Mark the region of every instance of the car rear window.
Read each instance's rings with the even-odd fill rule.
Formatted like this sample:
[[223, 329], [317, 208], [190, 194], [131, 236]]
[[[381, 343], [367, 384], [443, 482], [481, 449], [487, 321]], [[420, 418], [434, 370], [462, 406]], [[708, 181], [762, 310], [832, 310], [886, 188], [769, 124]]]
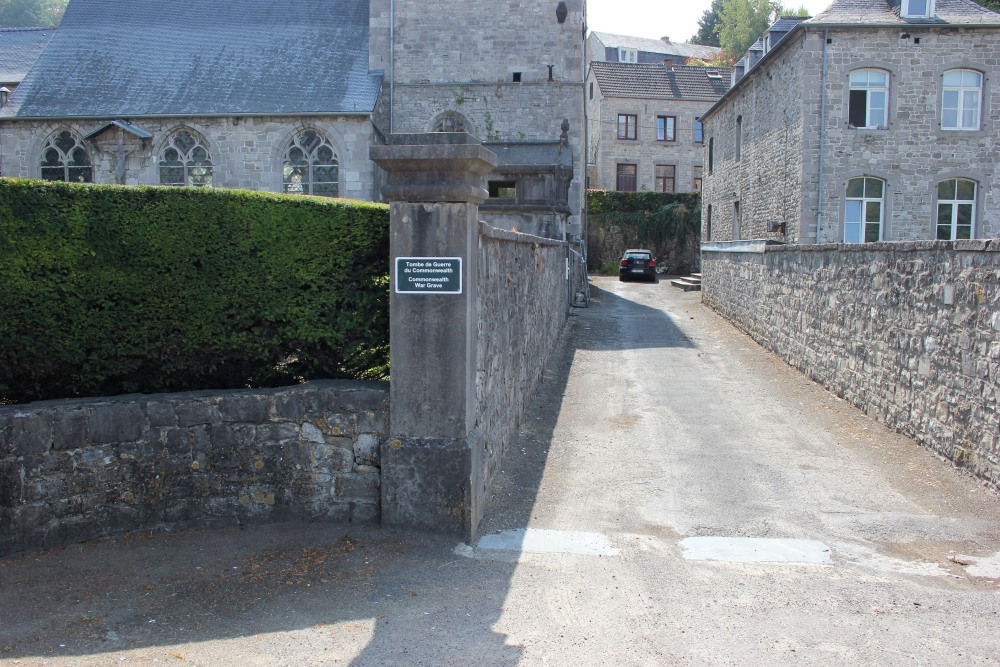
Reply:
[[650, 254], [646, 253], [626, 253], [625, 258], [629, 259], [650, 260]]

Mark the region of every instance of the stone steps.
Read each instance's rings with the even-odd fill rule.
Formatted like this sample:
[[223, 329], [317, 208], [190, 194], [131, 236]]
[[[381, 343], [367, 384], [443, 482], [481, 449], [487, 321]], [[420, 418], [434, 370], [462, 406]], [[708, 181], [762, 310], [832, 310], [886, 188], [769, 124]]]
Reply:
[[701, 291], [701, 284], [702, 273], [694, 273], [689, 276], [671, 280], [672, 285], [685, 291]]

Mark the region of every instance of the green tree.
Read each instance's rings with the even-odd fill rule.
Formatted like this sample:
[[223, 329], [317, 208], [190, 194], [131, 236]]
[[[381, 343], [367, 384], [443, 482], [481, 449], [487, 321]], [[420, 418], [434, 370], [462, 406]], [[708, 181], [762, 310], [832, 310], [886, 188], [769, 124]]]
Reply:
[[723, 0], [719, 27], [720, 45], [724, 51], [734, 59], [740, 58], [763, 34], [769, 26], [779, 5], [769, 0]]
[[810, 16], [810, 12], [803, 5], [796, 9], [787, 8], [779, 5], [775, 11], [776, 16], [784, 17], [785, 16], [794, 16], [805, 17]]
[[59, 23], [65, 10], [68, 0], [0, 0], [0, 26], [13, 27], [54, 27]]
[[690, 39], [691, 43], [710, 46], [720, 46], [718, 30], [720, 22], [720, 15], [724, 0], [712, 0], [710, 9], [705, 10], [698, 22], [699, 28], [698, 32]]
[[983, 6], [994, 11], [1000, 12], [1000, 0], [976, 0], [978, 4]]

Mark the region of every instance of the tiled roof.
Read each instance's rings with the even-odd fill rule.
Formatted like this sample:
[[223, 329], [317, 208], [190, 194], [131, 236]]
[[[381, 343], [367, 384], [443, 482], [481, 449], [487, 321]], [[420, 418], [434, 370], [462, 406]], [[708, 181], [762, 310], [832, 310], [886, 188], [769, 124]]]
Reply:
[[160, 115], [205, 115], [286, 114], [372, 112], [379, 91], [380, 77], [368, 74], [369, 19], [368, 0], [177, 0], [71, 0], [61, 24], [36, 63], [0, 114], [19, 117], [76, 117], [121, 118]]
[[688, 66], [677, 66], [669, 68], [662, 64], [643, 64], [592, 62], [591, 66], [603, 95], [613, 97], [714, 101], [718, 99], [728, 90], [732, 71], [728, 68], [719, 68]]
[[935, 0], [935, 17], [928, 19], [900, 18], [900, 0], [835, 0], [826, 10], [810, 20], [809, 24], [901, 25], [928, 24], [989, 25], [1000, 25], [1000, 15], [981, 6], [972, 0]]
[[722, 51], [717, 47], [686, 43], [667, 42], [661, 39], [646, 38], [620, 35], [596, 31], [592, 31], [593, 35], [597, 37], [606, 48], [621, 48], [666, 55], [673, 55], [688, 58], [711, 59], [718, 55]]
[[0, 28], [0, 83], [19, 83], [23, 79], [42, 51], [54, 32], [53, 28]]

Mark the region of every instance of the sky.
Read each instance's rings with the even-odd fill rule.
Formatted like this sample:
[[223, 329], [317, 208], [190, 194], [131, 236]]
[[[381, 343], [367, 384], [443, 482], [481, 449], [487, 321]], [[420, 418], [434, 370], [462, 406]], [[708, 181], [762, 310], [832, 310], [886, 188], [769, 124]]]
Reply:
[[[658, 38], [668, 36], [673, 42], [686, 42], [698, 32], [697, 22], [711, 4], [711, 0], [587, 0], [588, 29], [602, 32], [639, 37]], [[795, 8], [803, 6], [813, 15], [818, 14], [831, 4], [833, 0], [787, 0], [782, 3]]]

